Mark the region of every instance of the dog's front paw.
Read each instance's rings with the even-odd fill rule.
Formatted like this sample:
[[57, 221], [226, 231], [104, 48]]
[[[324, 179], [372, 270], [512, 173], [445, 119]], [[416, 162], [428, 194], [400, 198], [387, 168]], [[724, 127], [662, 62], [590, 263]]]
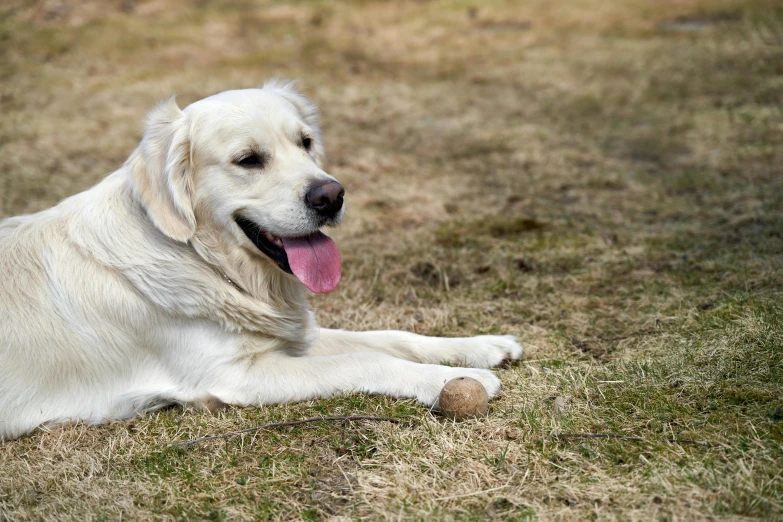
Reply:
[[504, 362], [517, 360], [521, 358], [524, 350], [515, 336], [509, 335], [503, 336], [485, 335], [464, 339], [467, 345], [464, 354], [465, 362], [468, 366], [476, 368], [489, 368], [497, 366]]
[[428, 406], [434, 406], [437, 402], [438, 398], [443, 387], [448, 381], [460, 377], [469, 377], [477, 380], [483, 385], [487, 392], [490, 399], [497, 396], [501, 388], [501, 380], [489, 370], [468, 368], [456, 368], [431, 365], [434, 371], [430, 379], [420, 385], [415, 397], [422, 403]]

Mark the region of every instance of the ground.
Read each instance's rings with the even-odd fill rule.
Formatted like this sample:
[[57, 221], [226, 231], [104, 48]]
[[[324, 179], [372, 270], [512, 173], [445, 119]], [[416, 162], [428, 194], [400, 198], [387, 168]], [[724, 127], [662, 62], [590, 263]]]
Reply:
[[[524, 362], [497, 371], [505, 387], [485, 418], [455, 424], [412, 402], [358, 394], [285, 406], [229, 409], [214, 414], [176, 408], [105, 426], [52, 428], [0, 445], [0, 520], [206, 519], [625, 520], [775, 519], [783, 517], [783, 12], [779, 3], [750, 0], [650, 0], [319, 2], [12, 1], [0, 6], [0, 217], [38, 211], [90, 186], [120, 165], [139, 141], [145, 111], [176, 92], [181, 105], [222, 90], [258, 86], [273, 75], [300, 80], [300, 88], [320, 105], [330, 171], [346, 186], [348, 212], [343, 226], [332, 232], [344, 257], [343, 280], [336, 292], [311, 299], [322, 325], [350, 329], [403, 329], [431, 335], [517, 334], [527, 348]], [[171, 449], [168, 444], [263, 424], [322, 415], [381, 415], [401, 422], [312, 423]], [[630, 438], [566, 438], [562, 434], [613, 434]]]

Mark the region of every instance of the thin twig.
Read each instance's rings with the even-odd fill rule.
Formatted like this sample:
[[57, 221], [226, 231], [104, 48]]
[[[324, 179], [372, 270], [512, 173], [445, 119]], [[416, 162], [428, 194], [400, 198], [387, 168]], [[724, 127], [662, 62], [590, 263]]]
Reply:
[[645, 441], [642, 437], [619, 435], [615, 434], [593, 433], [566, 433], [562, 434], [555, 434], [551, 437], [558, 438], [604, 438], [619, 439], [637, 441]]
[[184, 442], [166, 445], [169, 447], [185, 447], [194, 444], [218, 439], [222, 439], [246, 433], [274, 428], [294, 426], [312, 422], [325, 421], [358, 421], [362, 420], [375, 421], [385, 421], [398, 424], [401, 420], [387, 417], [365, 416], [335, 416], [331, 417], [316, 417], [293, 421], [267, 424], [227, 433], [195, 439]]
[[[555, 438], [565, 439], [570, 438], [598, 438], [617, 439], [643, 442], [647, 440], [643, 438], [635, 436], [630, 436], [614, 434], [598, 433], [565, 433], [563, 434], [555, 434], [551, 436]], [[663, 441], [673, 443], [688, 443], [702, 445], [708, 445], [707, 441], [703, 441], [688, 439], [663, 439]], [[544, 439], [538, 439], [539, 442]]]
[[620, 336], [605, 338], [598, 338], [597, 341], [602, 341], [607, 342], [624, 340], [630, 338], [656, 334], [663, 332], [659, 329], [643, 329], [636, 332]]
[[483, 495], [492, 492], [501, 490], [506, 488], [510, 485], [506, 484], [505, 485], [498, 487], [485, 490], [470, 492], [470, 493], [454, 495], [450, 496], [433, 498], [434, 501], [449, 500], [478, 495]]
[[651, 328], [647, 329], [642, 329], [632, 333], [624, 335], [612, 337], [603, 337], [588, 339], [583, 339], [581, 340], [572, 338], [571, 341], [576, 345], [582, 345], [586, 343], [597, 342], [609, 342], [625, 340], [634, 337], [638, 337], [663, 333], [662, 330], [655, 328]]

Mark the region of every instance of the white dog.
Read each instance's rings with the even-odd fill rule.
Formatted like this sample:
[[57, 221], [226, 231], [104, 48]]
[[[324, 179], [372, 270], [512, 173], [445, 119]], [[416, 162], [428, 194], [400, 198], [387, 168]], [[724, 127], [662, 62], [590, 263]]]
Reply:
[[306, 303], [306, 289], [318, 293], [331, 291], [340, 280], [340, 257], [334, 242], [318, 229], [339, 224], [344, 212], [342, 185], [321, 169], [324, 151], [317, 123], [317, 108], [287, 84], [272, 80], [262, 88], [224, 92], [179, 109], [172, 99], [150, 112], [143, 139], [124, 165], [96, 186], [38, 214], [10, 218], [0, 222], [0, 439], [15, 438], [44, 424], [78, 421], [94, 423], [127, 418], [171, 402], [209, 407], [220, 404], [257, 405], [297, 401], [355, 391], [416, 399], [434, 406], [443, 383], [460, 375], [478, 379], [492, 397], [499, 392], [500, 382], [489, 370], [441, 366], [442, 361], [484, 369], [523, 355], [514, 337], [432, 338], [399, 331], [359, 332], [319, 329]]

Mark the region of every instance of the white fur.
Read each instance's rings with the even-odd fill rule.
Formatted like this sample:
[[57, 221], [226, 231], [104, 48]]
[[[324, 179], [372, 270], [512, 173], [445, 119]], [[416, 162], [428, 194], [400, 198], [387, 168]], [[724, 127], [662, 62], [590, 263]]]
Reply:
[[[330, 178], [320, 167], [325, 158], [314, 106], [287, 84], [273, 81], [258, 89], [225, 92], [199, 101], [181, 111], [171, 99], [151, 112], [142, 141], [123, 166], [94, 187], [36, 214], [5, 219], [0, 225], [0, 440], [17, 437], [43, 424], [77, 421], [92, 423], [125, 418], [169, 403], [258, 405], [296, 401], [354, 391], [413, 398], [433, 406], [444, 382], [458, 376], [471, 376], [482, 382], [492, 397], [498, 393], [501, 382], [488, 370], [439, 366], [441, 362], [462, 363], [482, 369], [521, 357], [522, 349], [512, 336], [486, 336], [456, 339], [430, 338], [404, 332], [349, 332], [319, 329], [307, 305], [305, 287], [262, 254], [233, 221], [239, 211], [278, 237], [308, 234], [319, 228], [303, 204], [305, 189], [311, 181]], [[246, 147], [267, 151], [271, 157], [263, 171], [248, 171], [231, 163]], [[299, 144], [303, 132], [314, 141], [309, 152]]]

